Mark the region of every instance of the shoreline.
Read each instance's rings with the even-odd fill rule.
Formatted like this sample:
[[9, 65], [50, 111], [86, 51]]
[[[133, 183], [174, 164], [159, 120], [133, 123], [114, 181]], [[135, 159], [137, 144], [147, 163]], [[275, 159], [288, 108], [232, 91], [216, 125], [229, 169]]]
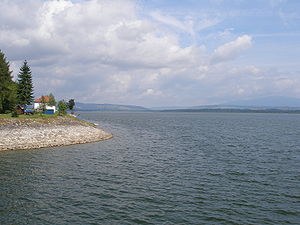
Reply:
[[53, 118], [42, 119], [28, 118], [19, 119], [19, 118], [0, 119], [0, 151], [15, 150], [25, 150], [65, 146], [95, 142], [111, 139], [113, 135], [94, 126], [94, 124], [74, 118], [66, 117], [57, 117]]

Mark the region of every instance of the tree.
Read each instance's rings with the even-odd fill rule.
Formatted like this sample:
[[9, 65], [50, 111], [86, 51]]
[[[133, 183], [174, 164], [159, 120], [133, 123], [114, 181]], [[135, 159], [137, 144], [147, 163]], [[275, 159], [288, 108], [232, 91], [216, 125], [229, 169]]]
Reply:
[[67, 107], [68, 109], [67, 103], [63, 100], [62, 100], [58, 102], [58, 111], [59, 115], [65, 115], [67, 112]]
[[56, 103], [54, 95], [51, 93], [49, 95], [49, 100], [48, 105], [51, 106], [56, 106]]
[[19, 117], [19, 115], [17, 111], [17, 109], [15, 106], [14, 109], [12, 111], [11, 116], [14, 117]]
[[70, 99], [68, 102], [68, 107], [70, 111], [71, 109], [72, 113], [73, 115], [73, 111], [75, 104], [75, 103], [74, 99]]
[[17, 88], [18, 102], [19, 104], [26, 105], [30, 104], [33, 100], [33, 87], [31, 71], [29, 66], [28, 65], [26, 60], [25, 60], [23, 65], [20, 69], [20, 71], [18, 75], [18, 90]]
[[10, 66], [4, 54], [0, 49], [0, 113], [5, 113], [9, 111], [13, 110], [16, 104], [16, 84], [12, 79], [12, 71], [10, 71], [9, 66]]
[[46, 100], [45, 96], [41, 96], [40, 107], [39, 105], [40, 113], [42, 113], [46, 111]]

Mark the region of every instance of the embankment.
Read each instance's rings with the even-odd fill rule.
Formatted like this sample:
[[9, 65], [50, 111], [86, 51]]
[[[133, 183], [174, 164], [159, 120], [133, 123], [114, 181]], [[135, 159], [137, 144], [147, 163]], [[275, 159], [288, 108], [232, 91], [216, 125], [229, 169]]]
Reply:
[[83, 121], [67, 117], [58, 117], [56, 118], [39, 119], [27, 118], [22, 118], [0, 119], [0, 151], [7, 150], [35, 149], [40, 148], [62, 146], [80, 144], [105, 140], [112, 138], [112, 134], [106, 132]]

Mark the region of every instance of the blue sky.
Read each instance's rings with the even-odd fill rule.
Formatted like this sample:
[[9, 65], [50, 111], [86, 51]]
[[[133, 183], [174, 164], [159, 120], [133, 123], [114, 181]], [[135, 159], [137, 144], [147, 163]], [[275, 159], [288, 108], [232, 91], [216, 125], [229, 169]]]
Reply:
[[[155, 0], [149, 1], [145, 0], [140, 4], [147, 10], [157, 10], [169, 15], [173, 16], [179, 20], [184, 20], [185, 16], [193, 18], [196, 24], [198, 18], [217, 19], [219, 22], [213, 26], [197, 32], [196, 37], [196, 44], [200, 45], [205, 44], [211, 50], [231, 39], [233, 35], [237, 36], [245, 34], [251, 35], [255, 44], [250, 51], [244, 54], [248, 56], [247, 59], [259, 62], [264, 61], [263, 63], [276, 65], [281, 64], [291, 64], [293, 61], [296, 65], [299, 61], [300, 55], [299, 51], [295, 51], [295, 47], [300, 51], [300, 11], [300, 1], [295, 0], [285, 1], [276, 0], [272, 1], [257, 0], [252, 1], [240, 0], [214, 0], [210, 1], [192, 0], [183, 1], [159, 0]], [[182, 45], [188, 45], [193, 43], [192, 38], [187, 35], [182, 34]], [[226, 32], [230, 32], [231, 36], [228, 33], [228, 38], [218, 39], [217, 35], [221, 32]]]
[[258, 0], [254, 1], [240, 0], [181, 0], [89, 0], [83, 1], [57, 0], [19, 0], [13, 1], [5, 0], [0, 3], [0, 48], [7, 56], [16, 77], [23, 60], [27, 59], [32, 68], [37, 96], [51, 92], [59, 98], [74, 98], [78, 101], [100, 103], [133, 104], [147, 106], [169, 106], [174, 105], [183, 106], [215, 104], [236, 100], [256, 98], [268, 96], [283, 96], [300, 98], [300, 0]]

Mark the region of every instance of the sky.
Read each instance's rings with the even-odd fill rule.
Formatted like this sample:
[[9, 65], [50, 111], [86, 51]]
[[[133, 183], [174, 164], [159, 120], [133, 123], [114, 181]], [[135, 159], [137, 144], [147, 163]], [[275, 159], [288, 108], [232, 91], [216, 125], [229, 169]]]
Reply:
[[172, 106], [193, 106], [225, 103], [237, 100], [274, 96], [283, 96], [300, 98], [300, 0], [123, 0], [0, 0], [0, 48], [5, 54], [10, 63], [15, 80], [25, 59], [32, 69], [35, 97], [51, 93], [55, 95], [57, 100], [74, 98], [77, 102], [139, 105], [147, 107]]

